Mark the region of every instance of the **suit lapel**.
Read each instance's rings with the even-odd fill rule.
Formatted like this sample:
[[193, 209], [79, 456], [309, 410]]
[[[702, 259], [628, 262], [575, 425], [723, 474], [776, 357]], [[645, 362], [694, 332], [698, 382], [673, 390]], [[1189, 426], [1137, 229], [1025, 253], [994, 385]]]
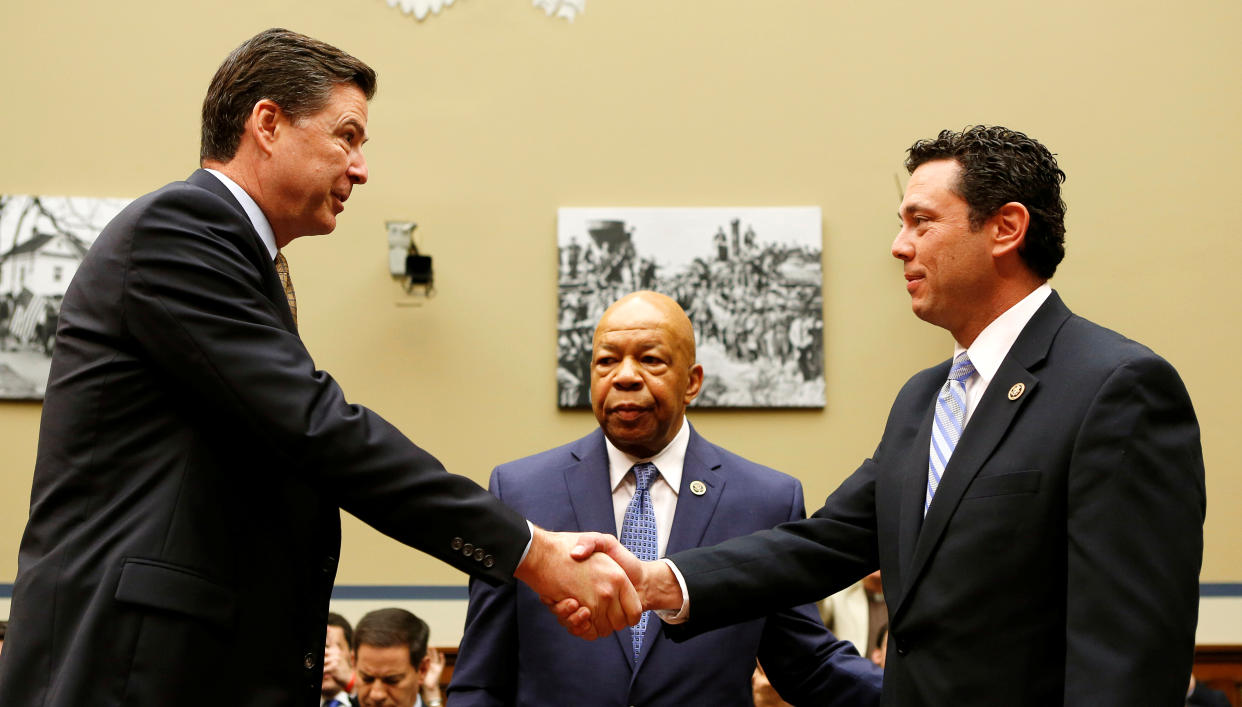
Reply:
[[[596, 532], [619, 536], [612, 499], [612, 491], [609, 470], [609, 460], [605, 446], [602, 430], [596, 429], [592, 434], [580, 440], [570, 452], [577, 461], [564, 469], [564, 478], [579, 531]], [[630, 630], [615, 631], [613, 637], [631, 671], [636, 670]]]
[[[1043, 361], [1055, 335], [1070, 313], [1054, 291], [1037, 311], [1012, 346], [979, 403], [950, 459], [926, 517], [922, 518], [934, 400], [931, 401], [906, 470], [902, 507], [901, 579], [905, 589], [892, 613], [895, 620], [906, 604], [967, 489], [986, 461], [991, 456], [1036, 390], [1040, 379], [1030, 371]], [[1019, 382], [1025, 387], [1020, 396], [1011, 400], [1008, 392]]]
[[[902, 480], [902, 497], [900, 506], [899, 559], [901, 585], [906, 588], [905, 595], [914, 579], [911, 573], [915, 552], [924, 523], [923, 511], [926, 491], [931, 431], [934, 418], [935, 397], [926, 404], [912, 450], [899, 464], [903, 467], [899, 473]], [[947, 362], [937, 368], [936, 379], [947, 378], [951, 362]], [[895, 597], [894, 606], [899, 603], [900, 597]]]
[[570, 503], [576, 518], [578, 531], [618, 534], [612, 504], [608, 457], [605, 449], [602, 431], [598, 429], [593, 433], [578, 441], [571, 453], [577, 461], [565, 468], [563, 472]]
[[186, 182], [210, 192], [222, 199], [234, 209], [246, 225], [245, 241], [250, 246], [245, 255], [253, 263], [263, 279], [266, 297], [272, 302], [288, 330], [297, 334], [297, 327], [291, 312], [280, 280], [266, 246], [255, 229], [244, 209], [227, 187], [215, 176], [203, 169], [198, 169], [187, 178]]
[[[721, 498], [725, 485], [725, 478], [721, 470], [722, 464], [714, 449], [691, 427], [679, 490], [675, 514], [666, 550], [666, 556], [699, 546]], [[695, 481], [702, 481], [707, 490], [701, 495], [696, 495], [689, 489]]]

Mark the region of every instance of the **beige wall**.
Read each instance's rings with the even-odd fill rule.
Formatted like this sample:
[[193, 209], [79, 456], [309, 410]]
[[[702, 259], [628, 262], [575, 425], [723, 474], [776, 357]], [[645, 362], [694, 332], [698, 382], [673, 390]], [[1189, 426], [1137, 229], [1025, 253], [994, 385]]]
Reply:
[[[355, 401], [374, 407], [456, 470], [484, 483], [493, 464], [564, 442], [592, 429], [592, 417], [555, 409], [555, 208], [564, 205], [820, 205], [824, 215], [827, 406], [823, 411], [695, 412], [692, 420], [709, 438], [802, 478], [812, 508], [873, 449], [891, 399], [908, 374], [949, 354], [950, 339], [911, 316], [898, 263], [889, 256], [903, 149], [915, 138], [981, 121], [1025, 130], [1053, 148], [1068, 174], [1069, 255], [1054, 284], [1075, 310], [1150, 345], [1180, 368], [1200, 413], [1210, 489], [1204, 581], [1242, 581], [1237, 552], [1242, 486], [1233, 461], [1242, 456], [1242, 437], [1234, 431], [1242, 385], [1233, 360], [1240, 348], [1237, 286], [1242, 107], [1242, 5], [1233, 0], [1172, 4], [1109, 0], [1091, 3], [895, 2], [591, 0], [574, 24], [547, 18], [526, 0], [464, 0], [421, 24], [376, 0], [42, 2], [9, 0], [0, 29], [4, 97], [0, 107], [0, 192], [136, 197], [196, 167], [198, 109], [211, 71], [232, 47], [261, 28], [279, 24], [331, 41], [372, 63], [382, 76], [371, 119], [371, 183], [355, 193], [335, 235], [297, 242], [289, 250], [307, 345]], [[8, 403], [0, 406], [0, 583], [13, 581], [35, 454], [39, 405]], [[348, 519], [339, 582], [353, 584], [462, 584], [465, 577]], [[438, 296], [421, 308], [402, 307], [386, 271], [384, 219], [414, 218], [436, 263]]]

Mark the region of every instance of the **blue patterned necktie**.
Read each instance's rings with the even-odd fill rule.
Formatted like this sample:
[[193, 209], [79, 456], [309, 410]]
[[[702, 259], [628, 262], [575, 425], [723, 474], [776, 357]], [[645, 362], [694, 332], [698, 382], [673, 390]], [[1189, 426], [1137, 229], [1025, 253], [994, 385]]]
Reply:
[[930, 446], [928, 479], [924, 511], [926, 515], [954, 449], [961, 436], [966, 421], [966, 395], [964, 382], [975, 372], [974, 366], [964, 351], [955, 358], [948, 377], [941, 389], [937, 399]]
[[[658, 537], [654, 512], [649, 491], [650, 485], [659, 472], [655, 465], [648, 462], [636, 464], [632, 468], [636, 481], [636, 489], [634, 495], [626, 509], [620, 535], [620, 542], [641, 561], [652, 561], [658, 559]], [[650, 611], [643, 611], [639, 623], [631, 628], [634, 656], [637, 663]]]

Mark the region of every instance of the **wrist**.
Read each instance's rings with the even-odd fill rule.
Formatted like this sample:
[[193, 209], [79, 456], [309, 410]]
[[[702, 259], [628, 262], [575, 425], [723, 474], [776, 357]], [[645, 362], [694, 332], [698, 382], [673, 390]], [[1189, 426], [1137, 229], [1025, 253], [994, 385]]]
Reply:
[[539, 575], [538, 565], [543, 559], [546, 554], [548, 539], [547, 533], [537, 526], [532, 525], [533, 532], [526, 555], [520, 562], [514, 572], [514, 577], [530, 585]]
[[680, 585], [668, 563], [662, 560], [643, 563], [643, 572], [639, 588], [644, 610], [676, 610], [680, 608], [683, 602]]

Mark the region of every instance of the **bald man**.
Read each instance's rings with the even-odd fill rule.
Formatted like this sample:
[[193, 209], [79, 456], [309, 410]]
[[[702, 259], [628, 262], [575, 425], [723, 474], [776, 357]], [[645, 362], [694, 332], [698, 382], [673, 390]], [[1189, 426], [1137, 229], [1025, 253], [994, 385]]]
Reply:
[[[654, 292], [635, 292], [616, 302], [603, 314], [594, 334], [591, 374], [591, 403], [600, 428], [573, 443], [497, 467], [491, 476], [490, 491], [541, 527], [558, 530], [606, 532], [658, 556], [767, 528], [804, 516], [802, 489], [797, 479], [748, 461], [706, 441], [685, 420], [685, 409], [701, 389], [705, 371], [696, 363], [693, 327], [674, 300]], [[660, 621], [653, 619], [588, 644], [570, 636], [544, 608], [536, 594], [524, 587], [495, 587], [472, 581], [466, 626], [449, 691], [453, 707], [492, 705], [752, 705], [750, 676], [757, 656], [779, 693], [796, 704], [877, 705], [881, 672], [826, 630], [810, 604], [674, 644], [664, 636]]]

